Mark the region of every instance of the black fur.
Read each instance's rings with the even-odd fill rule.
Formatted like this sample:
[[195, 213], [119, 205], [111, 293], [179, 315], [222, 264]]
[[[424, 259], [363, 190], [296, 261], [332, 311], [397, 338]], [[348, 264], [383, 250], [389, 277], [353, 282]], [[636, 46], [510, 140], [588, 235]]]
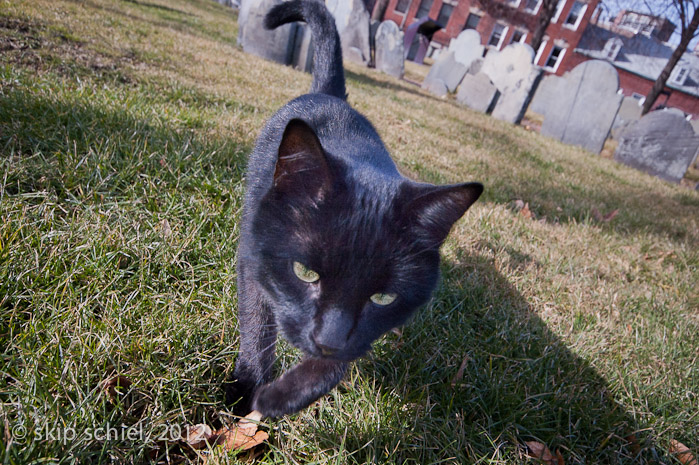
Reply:
[[[401, 176], [372, 125], [345, 102], [345, 87], [339, 40], [332, 17], [320, 2], [295, 0], [273, 7], [264, 24], [272, 28], [290, 21], [306, 20], [316, 38], [312, 92], [287, 103], [266, 123], [249, 161], [238, 260], [238, 313], [241, 345], [232, 383], [227, 384], [227, 400], [236, 403], [236, 411], [244, 415], [254, 408], [267, 417], [277, 417], [301, 410], [333, 388], [342, 378], [350, 362], [366, 353], [374, 340], [387, 331], [404, 323], [430, 296], [438, 278], [439, 248], [453, 224], [482, 193], [482, 184], [472, 183], [444, 186], [416, 183]], [[304, 360], [277, 379], [273, 380], [274, 347], [278, 330], [291, 344], [305, 352]], [[315, 284], [302, 281], [294, 274], [293, 263], [298, 261], [319, 274], [320, 278]], [[375, 293], [398, 294], [395, 302], [381, 307], [369, 299]]]

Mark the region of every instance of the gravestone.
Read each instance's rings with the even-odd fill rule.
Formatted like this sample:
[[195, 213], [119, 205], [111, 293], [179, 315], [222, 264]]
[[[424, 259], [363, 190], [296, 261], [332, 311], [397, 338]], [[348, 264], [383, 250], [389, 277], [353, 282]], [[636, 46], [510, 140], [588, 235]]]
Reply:
[[305, 23], [298, 23], [297, 26], [292, 53], [291, 65], [295, 68], [305, 72], [312, 73], [312, 64], [314, 52], [313, 45], [313, 37], [309, 26]]
[[448, 89], [447, 86], [443, 80], [438, 78], [434, 78], [436, 79], [431, 80], [425, 84], [423, 82], [423, 88], [432, 94], [439, 97], [446, 97], [448, 93]]
[[254, 2], [258, 4], [259, 0], [240, 0], [240, 3], [238, 11], [238, 32], [237, 41], [238, 45], [242, 46], [242, 41], [243, 33], [249, 12], [250, 8]]
[[475, 74], [467, 73], [459, 86], [456, 98], [458, 102], [470, 108], [483, 113], [488, 113], [492, 110], [499, 96], [499, 92], [495, 86], [487, 75], [479, 72]]
[[618, 75], [613, 66], [606, 61], [591, 60], [580, 64], [562, 77], [552, 75], [545, 78], [536, 94], [532, 103], [532, 110], [544, 116], [541, 134], [555, 138], [561, 142], [582, 147], [594, 153], [600, 153], [607, 138], [623, 97], [617, 93], [619, 85]]
[[377, 69], [398, 78], [402, 78], [404, 71], [404, 54], [403, 33], [395, 22], [389, 20], [381, 23], [378, 27], [375, 38], [375, 65]]
[[463, 31], [455, 38], [451, 40], [448, 49], [449, 52], [454, 52], [454, 59], [468, 68], [474, 60], [481, 58], [483, 55], [484, 47], [481, 43], [480, 33], [472, 29], [468, 29]]
[[531, 99], [532, 91], [542, 76], [542, 70], [533, 64], [534, 52], [527, 44], [513, 44], [506, 47], [501, 52], [493, 51], [488, 52], [479, 71], [488, 76], [500, 94], [492, 112], [493, 117], [516, 124], [520, 122]]
[[449, 92], [454, 92], [466, 73], [467, 67], [462, 64], [457, 62], [454, 57], [454, 52], [448, 52], [440, 55], [440, 57], [432, 66], [421, 86], [429, 91], [435, 88], [434, 81], [441, 81], [446, 87]]
[[632, 97], [623, 97], [617, 114], [612, 125], [611, 131], [613, 139], [618, 139], [623, 131], [629, 126], [641, 118], [642, 108], [639, 104], [639, 100]]
[[343, 57], [348, 60], [358, 62], [362, 64], [367, 64], [370, 59], [370, 15], [362, 0], [326, 0], [325, 2], [328, 9], [334, 17], [336, 25], [341, 41], [343, 52]]
[[272, 61], [284, 64], [291, 64], [294, 53], [297, 24], [288, 24], [271, 31], [264, 28], [263, 23], [265, 16], [273, 6], [282, 3], [282, 0], [247, 0], [243, 3], [248, 8], [247, 15], [243, 25], [242, 38], [242, 46], [244, 52], [256, 55]]
[[647, 114], [634, 124], [626, 129], [621, 136], [614, 156], [616, 160], [662, 179], [676, 183], [680, 182], [699, 150], [699, 136], [694, 131], [690, 123], [681, 115], [675, 112], [659, 110]]

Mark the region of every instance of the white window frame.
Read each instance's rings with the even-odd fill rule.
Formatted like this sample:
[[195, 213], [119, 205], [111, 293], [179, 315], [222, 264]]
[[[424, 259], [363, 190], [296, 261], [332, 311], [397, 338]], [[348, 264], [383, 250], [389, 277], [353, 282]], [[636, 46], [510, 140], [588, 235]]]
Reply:
[[557, 23], [558, 20], [567, 2], [567, 0], [559, 0], [559, 1], [556, 7], [556, 10], [553, 17], [551, 21], [553, 23]]
[[[498, 50], [500, 50], [506, 36], [509, 31], [509, 26], [506, 26], [508, 25], [502, 23], [496, 22], [493, 27], [493, 29], [487, 43], [488, 47], [492, 47]], [[499, 26], [503, 26], [503, 28], [499, 41], [497, 45], [493, 45], [489, 43], [494, 35], [495, 27], [499, 25]]]
[[[559, 67], [562, 62], [564, 57], [567, 50], [567, 47], [558, 46], [554, 44], [549, 53], [546, 59], [543, 64], [544, 69], [555, 73]], [[560, 48], [561, 52], [558, 56], [557, 60], [554, 66], [552, 67], [547, 66], [547, 63], [552, 56], [553, 52], [556, 47]]]
[[575, 24], [568, 24], [567, 21], [568, 18], [572, 12], [572, 7], [563, 23], [563, 26], [568, 29], [577, 30], [587, 10], [588, 4], [578, 0], [574, 0], [573, 7], [577, 2], [583, 5], [577, 18]]
[[527, 9], [525, 4], [524, 12], [532, 14], [537, 14], [542, 4], [543, 0], [537, 0], [537, 3], [534, 9]]
[[505, 0], [505, 4], [509, 6], [514, 8], [518, 8], [521, 3], [521, 0]]
[[681, 66], [676, 68], [676, 70], [673, 74], [671, 81], [673, 84], [682, 86], [686, 80], [690, 70], [686, 67]]
[[[519, 41], [515, 42], [512, 40], [511, 39], [510, 44], [514, 43], [518, 43], [522, 44], [526, 43], [526, 41], [528, 34], [526, 30], [519, 29], [515, 29], [515, 33], [516, 32], [518, 31], [524, 33]], [[513, 33], [513, 39], [514, 37], [514, 31]]]
[[[534, 61], [535, 65], [536, 64], [540, 63], [540, 59], [549, 41], [547, 40], [543, 40], [537, 52]], [[540, 65], [538, 66], [542, 66], [544, 65]]]
[[637, 101], [638, 105], [638, 106], [642, 106], [645, 102], [646, 98], [644, 95], [634, 92], [633, 91], [631, 97]]

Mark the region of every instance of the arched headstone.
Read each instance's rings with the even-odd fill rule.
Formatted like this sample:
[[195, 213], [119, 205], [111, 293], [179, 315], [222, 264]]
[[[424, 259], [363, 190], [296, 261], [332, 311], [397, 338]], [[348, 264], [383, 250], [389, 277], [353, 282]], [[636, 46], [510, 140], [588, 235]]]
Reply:
[[614, 155], [616, 160], [640, 170], [668, 181], [679, 183], [694, 159], [699, 149], [699, 136], [694, 131], [691, 125], [681, 113], [659, 110], [647, 114], [634, 124], [626, 129], [620, 137], [619, 144]]
[[449, 52], [454, 52], [454, 59], [468, 68], [473, 61], [483, 56], [484, 47], [481, 43], [480, 33], [472, 29], [468, 29], [463, 31], [455, 38], [451, 40], [448, 49]]
[[580, 64], [568, 73], [561, 77], [551, 75], [546, 77], [537, 91], [532, 104], [532, 110], [544, 116], [541, 134], [555, 138], [565, 143], [582, 147], [594, 153], [600, 153], [624, 96], [617, 93], [619, 86], [619, 79], [615, 68], [606, 61], [591, 60]]
[[488, 76], [499, 92], [499, 96], [492, 111], [492, 117], [516, 124], [520, 122], [531, 99], [532, 90], [538, 82], [542, 72], [540, 68], [533, 64], [534, 53], [530, 46], [525, 44], [513, 44], [506, 47], [501, 52], [493, 51], [488, 52], [483, 62], [480, 72]]
[[404, 71], [404, 54], [403, 33], [395, 22], [388, 20], [381, 23], [378, 27], [375, 38], [375, 64], [376, 68], [388, 74], [398, 78], [402, 78]]

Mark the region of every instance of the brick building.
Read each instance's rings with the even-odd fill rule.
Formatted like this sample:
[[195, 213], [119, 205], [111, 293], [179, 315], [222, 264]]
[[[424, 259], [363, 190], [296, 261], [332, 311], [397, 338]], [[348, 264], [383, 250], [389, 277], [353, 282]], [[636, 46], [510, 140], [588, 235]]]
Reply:
[[[602, 22], [591, 24], [587, 27], [578, 45], [571, 53], [565, 69], [569, 69], [584, 61], [591, 59], [600, 59], [608, 61], [615, 67], [619, 75], [620, 87], [624, 95], [635, 98], [642, 104], [651, 88], [672, 54], [676, 46], [665, 42], [671, 35], [675, 25], [664, 19], [635, 12], [623, 11], [611, 22]], [[699, 119], [699, 44], [693, 52], [689, 51], [683, 55], [670, 76], [663, 91], [654, 105], [678, 108], [688, 114], [692, 115], [692, 119]], [[632, 23], [627, 17], [634, 18]]]
[[[531, 43], [531, 37], [536, 27], [536, 21], [542, 5], [542, 0], [390, 0], [383, 19], [396, 22], [403, 29], [419, 19], [428, 16], [445, 27], [434, 35], [428, 55], [439, 52], [444, 47], [464, 29], [474, 29], [480, 33], [482, 44], [489, 49], [499, 50], [513, 42]], [[555, 13], [548, 27], [543, 41], [536, 53], [535, 63], [543, 67], [549, 72], [559, 74], [570, 68], [567, 64], [574, 49], [576, 48], [600, 0], [559, 0]]]

